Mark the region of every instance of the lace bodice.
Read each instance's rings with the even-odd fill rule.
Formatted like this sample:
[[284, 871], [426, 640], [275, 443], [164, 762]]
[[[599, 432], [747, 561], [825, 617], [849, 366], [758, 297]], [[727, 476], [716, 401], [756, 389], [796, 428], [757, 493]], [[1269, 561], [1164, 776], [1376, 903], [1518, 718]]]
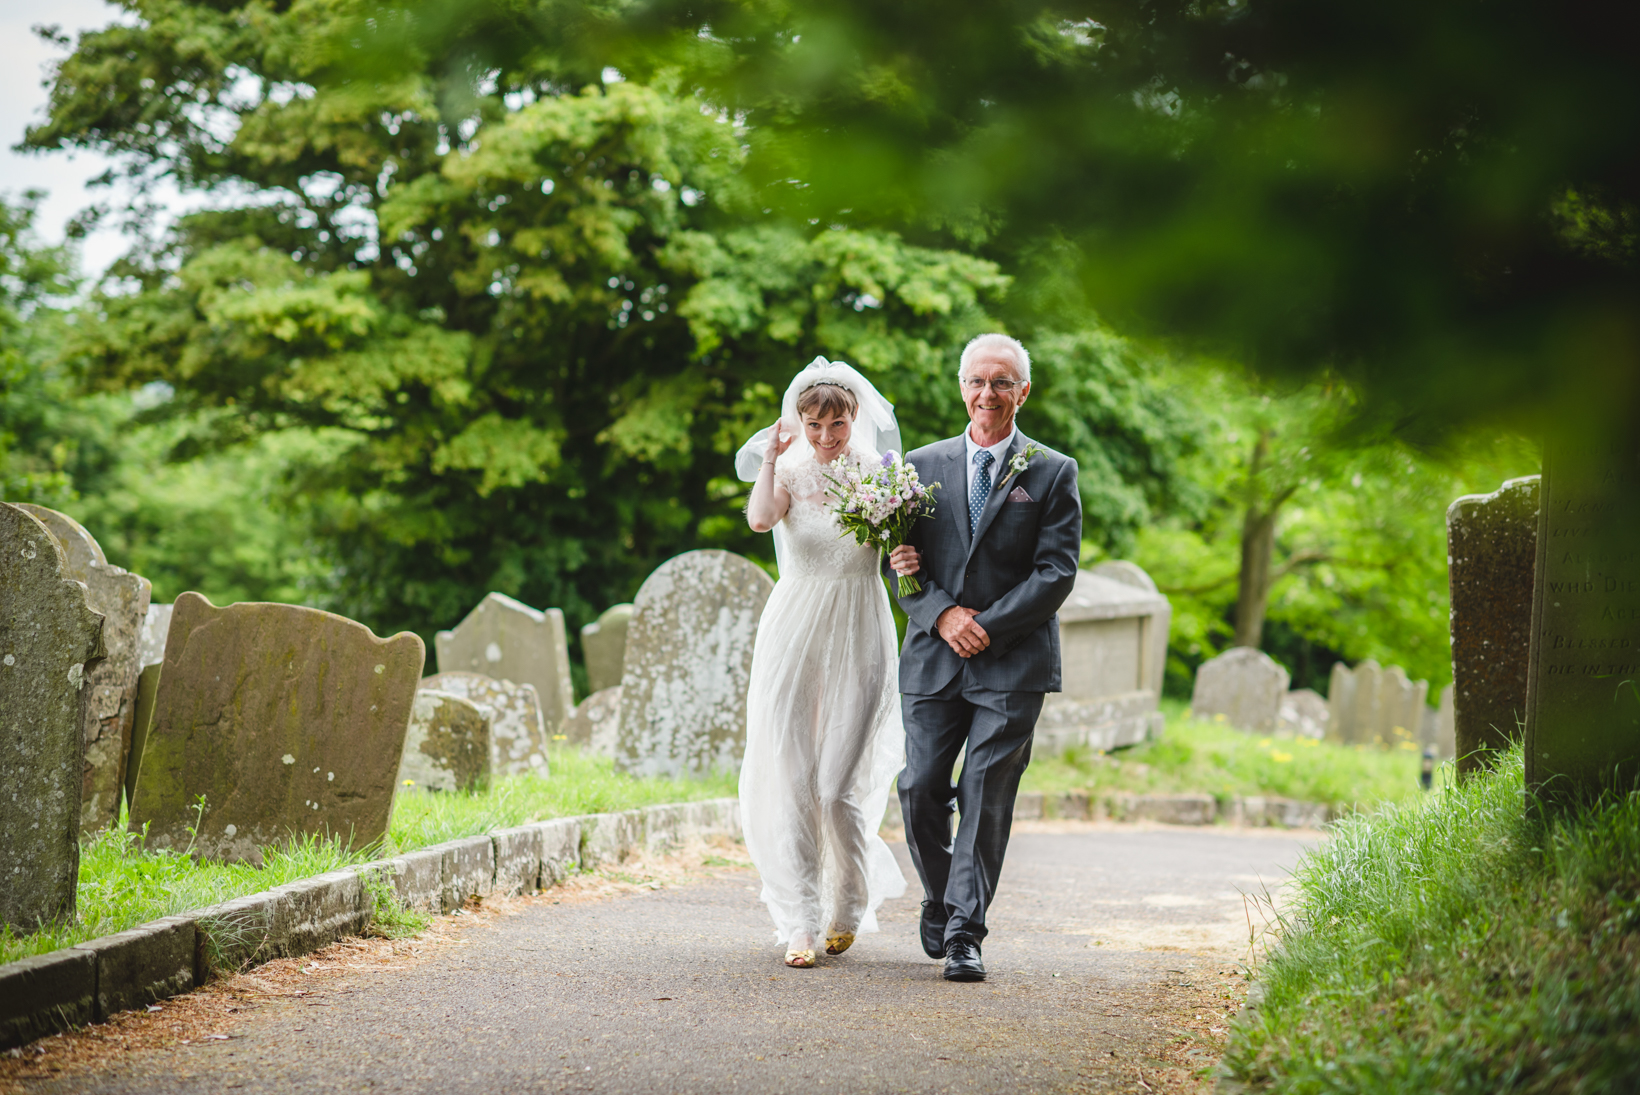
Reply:
[[[791, 496], [791, 504], [777, 531], [781, 538], [781, 577], [820, 579], [875, 577], [878, 573], [878, 553], [874, 548], [857, 544], [852, 536], [845, 536], [831, 512], [824, 469], [811, 455], [806, 454], [789, 462], [783, 456], [776, 464], [776, 478]], [[850, 453], [851, 459], [860, 459], [856, 453]]]

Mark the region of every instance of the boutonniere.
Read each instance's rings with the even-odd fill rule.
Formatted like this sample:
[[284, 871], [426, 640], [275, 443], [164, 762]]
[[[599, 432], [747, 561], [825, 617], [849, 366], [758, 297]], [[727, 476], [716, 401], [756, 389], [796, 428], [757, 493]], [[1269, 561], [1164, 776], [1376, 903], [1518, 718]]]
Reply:
[[1045, 450], [1034, 443], [1029, 443], [1025, 449], [1011, 457], [1008, 465], [1009, 469], [1008, 473], [998, 484], [999, 488], [1013, 478], [1026, 470], [1034, 456], [1042, 454]]

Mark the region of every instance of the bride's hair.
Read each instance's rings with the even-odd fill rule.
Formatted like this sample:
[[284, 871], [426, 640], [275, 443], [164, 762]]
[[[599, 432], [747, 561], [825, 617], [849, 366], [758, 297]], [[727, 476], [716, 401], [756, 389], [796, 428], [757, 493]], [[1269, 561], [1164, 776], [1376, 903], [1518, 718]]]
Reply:
[[845, 415], [852, 419], [857, 416], [859, 405], [857, 397], [850, 389], [833, 381], [823, 381], [818, 382], [801, 392], [797, 398], [796, 409], [800, 417], [814, 416], [820, 418], [836, 415]]

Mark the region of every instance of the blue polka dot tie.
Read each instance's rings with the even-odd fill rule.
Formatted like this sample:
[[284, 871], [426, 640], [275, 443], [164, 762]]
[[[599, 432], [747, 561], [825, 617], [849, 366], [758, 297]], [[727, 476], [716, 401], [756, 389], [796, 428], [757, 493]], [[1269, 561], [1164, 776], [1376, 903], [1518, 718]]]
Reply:
[[989, 470], [995, 458], [988, 450], [980, 450], [975, 454], [974, 461], [977, 466], [972, 485], [969, 501], [971, 536], [977, 533], [978, 523], [992, 490], [992, 477]]

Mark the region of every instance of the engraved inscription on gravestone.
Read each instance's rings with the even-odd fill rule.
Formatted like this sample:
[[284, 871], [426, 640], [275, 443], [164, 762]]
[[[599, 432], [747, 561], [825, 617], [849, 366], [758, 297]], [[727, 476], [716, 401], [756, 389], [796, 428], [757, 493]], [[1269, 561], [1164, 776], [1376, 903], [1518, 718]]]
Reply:
[[1526, 725], [1526, 774], [1528, 785], [1549, 798], [1631, 781], [1640, 773], [1640, 442], [1632, 437], [1620, 447], [1600, 448], [1559, 443], [1546, 446], [1539, 518]]

